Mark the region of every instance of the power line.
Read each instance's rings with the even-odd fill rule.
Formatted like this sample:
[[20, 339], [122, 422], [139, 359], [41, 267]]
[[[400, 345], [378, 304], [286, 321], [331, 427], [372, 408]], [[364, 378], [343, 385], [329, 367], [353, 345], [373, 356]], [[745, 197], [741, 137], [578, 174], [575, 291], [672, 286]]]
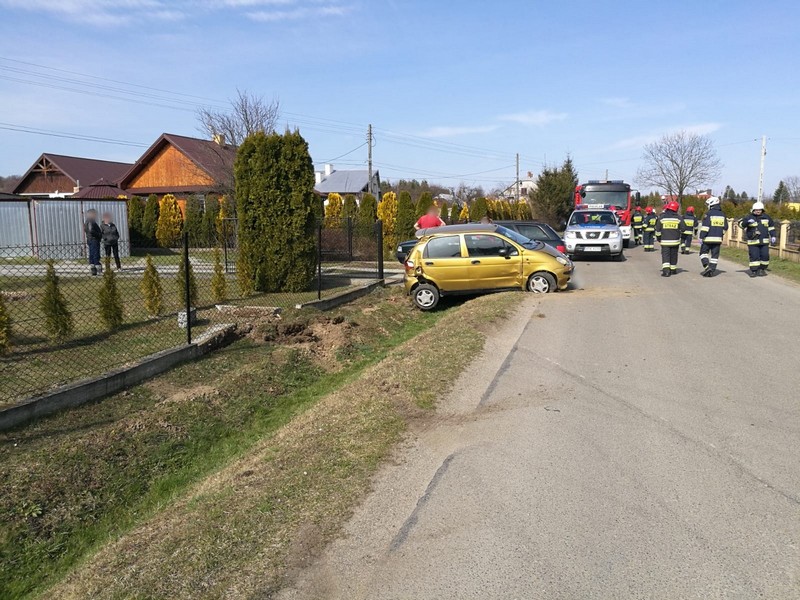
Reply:
[[46, 136], [95, 142], [107, 144], [146, 148], [150, 146], [144, 143], [108, 138], [65, 132], [53, 131], [24, 126], [11, 123], [4, 123], [0, 122], [0, 129]]
[[325, 163], [331, 163], [337, 160], [355, 152], [360, 149], [367, 145], [367, 141], [355, 148], [336, 157], [320, 161], [316, 164]]

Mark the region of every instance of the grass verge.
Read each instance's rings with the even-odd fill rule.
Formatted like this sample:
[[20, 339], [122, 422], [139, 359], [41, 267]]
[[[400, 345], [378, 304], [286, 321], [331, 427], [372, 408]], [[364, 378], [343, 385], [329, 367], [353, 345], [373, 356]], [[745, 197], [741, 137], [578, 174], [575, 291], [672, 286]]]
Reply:
[[[792, 281], [800, 283], [800, 263], [778, 258], [775, 251], [770, 259], [770, 273], [781, 276]], [[749, 265], [749, 255], [746, 249], [727, 247], [721, 247], [721, 257], [745, 266]]]
[[95, 554], [42, 596], [49, 598], [227, 598], [269, 597], [292, 568], [302, 565], [336, 534], [358, 498], [368, 490], [371, 475], [390, 452], [409, 422], [428, 414], [434, 398], [447, 388], [483, 346], [485, 325], [505, 315], [519, 301], [519, 294], [504, 294], [478, 298], [431, 315], [416, 313], [406, 332], [419, 334], [402, 344], [399, 335], [368, 354], [372, 359], [359, 369], [337, 373], [338, 388], [316, 384], [293, 393], [282, 427], [264, 428], [252, 437], [260, 438], [223, 467], [203, 479], [184, 494], [158, 508], [127, 533], [100, 546]]

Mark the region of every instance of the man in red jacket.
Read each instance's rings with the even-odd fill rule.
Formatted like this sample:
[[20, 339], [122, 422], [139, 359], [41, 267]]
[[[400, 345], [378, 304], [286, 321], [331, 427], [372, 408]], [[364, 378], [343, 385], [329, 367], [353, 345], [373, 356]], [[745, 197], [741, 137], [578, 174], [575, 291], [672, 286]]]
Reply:
[[445, 225], [445, 222], [439, 217], [438, 208], [433, 204], [428, 210], [426, 214], [420, 217], [414, 225], [415, 231], [422, 229], [436, 228]]

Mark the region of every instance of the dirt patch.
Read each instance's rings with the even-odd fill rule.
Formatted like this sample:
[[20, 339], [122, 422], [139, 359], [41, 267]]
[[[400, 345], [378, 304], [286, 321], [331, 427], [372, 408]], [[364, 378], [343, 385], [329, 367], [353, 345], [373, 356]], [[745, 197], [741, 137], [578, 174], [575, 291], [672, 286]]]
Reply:
[[180, 389], [171, 394], [158, 404], [184, 403], [216, 396], [220, 393], [214, 386], [200, 384], [189, 389]]

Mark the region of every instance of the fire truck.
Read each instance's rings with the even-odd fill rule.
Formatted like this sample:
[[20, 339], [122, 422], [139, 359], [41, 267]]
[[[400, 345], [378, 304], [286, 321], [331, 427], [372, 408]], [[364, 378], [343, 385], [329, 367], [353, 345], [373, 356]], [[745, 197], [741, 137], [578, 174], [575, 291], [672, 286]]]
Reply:
[[639, 192], [631, 190], [631, 186], [622, 180], [591, 180], [575, 187], [575, 208], [600, 209], [614, 210], [620, 222], [620, 227], [623, 237], [624, 248], [634, 244], [631, 223], [632, 209], [640, 203], [640, 196]]

